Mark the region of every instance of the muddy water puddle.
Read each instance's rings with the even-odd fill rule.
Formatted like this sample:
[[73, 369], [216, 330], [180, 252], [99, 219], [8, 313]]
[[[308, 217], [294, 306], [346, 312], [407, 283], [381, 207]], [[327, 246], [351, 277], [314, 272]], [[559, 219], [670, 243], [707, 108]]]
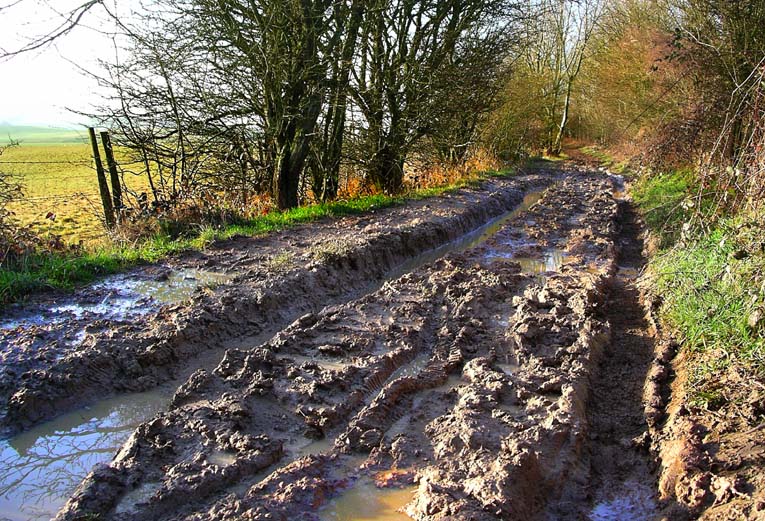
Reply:
[[567, 254], [561, 249], [554, 248], [546, 251], [539, 257], [524, 256], [518, 255], [512, 252], [507, 253], [492, 251], [487, 254], [486, 258], [489, 262], [504, 261], [511, 261], [519, 264], [521, 269], [521, 273], [529, 275], [540, 275], [546, 273], [559, 271], [566, 258]]
[[188, 300], [200, 287], [208, 287], [230, 282], [233, 278], [232, 274], [222, 273], [189, 268], [163, 274], [155, 278], [138, 277], [134, 274], [124, 274], [112, 276], [90, 286], [79, 295], [66, 298], [59, 303], [41, 309], [18, 307], [13, 318], [0, 321], [0, 330], [8, 330], [27, 325], [58, 325], [74, 319], [103, 320], [117, 320], [134, 319], [158, 310], [162, 305], [176, 303]]
[[[110, 460], [136, 427], [164, 408], [172, 393], [168, 390], [132, 395], [125, 395], [100, 402], [87, 409], [67, 414], [0, 443], [0, 519], [49, 519], [55, 514], [94, 465]], [[153, 278], [133, 273], [109, 277], [79, 293], [44, 308], [21, 307], [8, 319], [0, 321], [0, 331], [34, 325], [67, 331], [62, 334], [74, 346], [85, 338], [84, 326], [95, 320], [134, 320], [158, 310], [163, 305], [187, 300], [200, 288], [231, 282], [233, 275], [194, 269], [185, 269]], [[323, 509], [322, 519], [409, 519], [396, 511], [410, 500], [414, 489], [378, 489], [373, 482], [362, 479]], [[451, 252], [461, 252], [481, 244], [541, 198], [544, 190], [540, 189], [527, 194], [519, 206], [456, 240], [412, 259], [396, 268], [386, 279], [391, 280], [434, 261]], [[293, 457], [326, 452], [332, 449], [333, 439], [316, 440], [291, 440], [285, 448]], [[429, 356], [421, 355], [398, 369], [386, 381], [392, 381], [401, 376], [416, 377], [427, 364]], [[349, 362], [287, 355], [298, 363], [313, 362], [324, 368], [339, 371], [348, 366]], [[153, 492], [154, 488], [133, 490], [136, 497], [122, 503], [126, 509]], [[231, 455], [218, 453], [209, 455], [210, 464], [230, 465]], [[464, 382], [458, 378], [452, 378], [438, 390], [446, 391]]]
[[658, 511], [655, 500], [653, 490], [645, 484], [637, 483], [625, 483], [606, 499], [596, 504], [589, 514], [588, 521], [649, 521], [657, 518]]
[[410, 520], [411, 518], [402, 512], [404, 506], [412, 500], [417, 489], [416, 485], [399, 488], [378, 488], [372, 479], [363, 476], [348, 489], [342, 492], [318, 512], [321, 521], [356, 521]]
[[334, 446], [334, 437], [326, 437], [318, 440], [314, 440], [301, 436], [290, 440], [284, 444], [285, 451], [297, 458], [313, 455], [323, 454], [332, 450]]
[[125, 493], [120, 500], [115, 509], [115, 513], [120, 514], [130, 514], [135, 512], [138, 505], [148, 502], [155, 493], [161, 489], [162, 484], [159, 482], [148, 482], [140, 485], [134, 489]]
[[163, 409], [172, 394], [168, 388], [150, 392], [133, 394], [102, 401], [93, 406], [61, 416], [52, 421], [36, 426], [28, 431], [7, 440], [0, 441], [0, 519], [17, 520], [48, 520], [55, 515], [94, 465], [109, 461], [138, 425]]
[[466, 251], [485, 242], [503, 228], [510, 221], [529, 209], [542, 198], [545, 188], [531, 191], [525, 195], [521, 203], [514, 209], [493, 219], [480, 227], [462, 236], [456, 240], [424, 253], [405, 262], [395, 268], [386, 276], [386, 280], [392, 280], [400, 277], [424, 265], [432, 263], [449, 253]]

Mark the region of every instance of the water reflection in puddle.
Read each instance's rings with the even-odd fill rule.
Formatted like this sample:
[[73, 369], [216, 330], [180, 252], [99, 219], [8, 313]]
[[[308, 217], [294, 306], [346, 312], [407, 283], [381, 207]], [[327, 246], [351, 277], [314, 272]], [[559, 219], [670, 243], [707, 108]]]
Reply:
[[[65, 299], [63, 303], [45, 309], [31, 310], [21, 313], [19, 317], [0, 322], [0, 329], [13, 329], [25, 325], [55, 325], [63, 323], [73, 318], [78, 319], [86, 316], [93, 319], [125, 320], [137, 318], [159, 309], [161, 305], [185, 301], [191, 297], [198, 288], [230, 282], [234, 275], [195, 269], [183, 269], [167, 275], [164, 279], [146, 279], [130, 274], [114, 275], [88, 288], [88, 296], [84, 298], [75, 296]], [[98, 299], [92, 298], [93, 293], [99, 295]]]
[[47, 520], [53, 517], [95, 464], [109, 461], [137, 426], [164, 408], [171, 395], [169, 391], [154, 391], [129, 395], [102, 401], [92, 407], [67, 414], [33, 428], [26, 432], [7, 440], [0, 441], [0, 519], [17, 520]]
[[484, 225], [464, 235], [452, 242], [426, 252], [403, 263], [393, 270], [386, 276], [386, 280], [393, 280], [416, 269], [423, 265], [433, 263], [450, 252], [461, 252], [475, 247], [485, 242], [499, 231], [510, 221], [529, 209], [543, 197], [544, 188], [527, 193], [521, 203], [514, 209], [490, 221]]
[[491, 252], [486, 255], [487, 260], [491, 261], [502, 260], [507, 260], [520, 264], [522, 274], [536, 275], [551, 272], [555, 272], [559, 271], [565, 260], [566, 254], [563, 250], [557, 249], [551, 249], [544, 252], [541, 257], [537, 257], [517, 256], [513, 253], [509, 253]]
[[402, 488], [378, 488], [370, 478], [362, 478], [319, 511], [319, 519], [326, 521], [347, 521], [356, 520], [360, 521], [407, 520], [412, 519], [400, 511], [412, 500], [417, 487], [414, 485]]
[[657, 518], [657, 510], [653, 492], [648, 486], [637, 483], [625, 483], [618, 492], [610, 495], [609, 499], [600, 502], [590, 511], [589, 521], [647, 521]]

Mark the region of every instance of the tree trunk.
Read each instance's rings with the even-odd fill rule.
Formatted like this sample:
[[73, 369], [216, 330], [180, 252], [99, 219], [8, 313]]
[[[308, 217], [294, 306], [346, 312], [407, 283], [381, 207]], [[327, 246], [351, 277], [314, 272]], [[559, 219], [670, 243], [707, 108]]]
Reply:
[[387, 194], [396, 194], [401, 192], [403, 188], [403, 168], [404, 162], [403, 153], [399, 146], [394, 143], [386, 142], [380, 149], [376, 151], [375, 157], [371, 163], [369, 171], [369, 177], [375, 187]]
[[551, 153], [558, 156], [562, 150], [562, 140], [568, 121], [571, 97], [573, 81], [569, 80], [566, 92], [561, 120], [555, 139], [553, 143]]
[[279, 209], [281, 210], [298, 207], [298, 191], [301, 175], [309, 152], [312, 135], [321, 107], [321, 95], [317, 92], [311, 95], [303, 112], [304, 116], [300, 120], [294, 119], [287, 123], [283, 133], [277, 137], [278, 146], [273, 185], [273, 195]]
[[354, 2], [346, 38], [342, 48], [338, 74], [330, 96], [330, 103], [327, 132], [320, 168], [323, 172], [321, 185], [313, 191], [322, 202], [336, 197], [339, 186], [339, 175], [344, 137], [347, 105], [347, 97], [351, 66], [364, 10], [361, 2]]

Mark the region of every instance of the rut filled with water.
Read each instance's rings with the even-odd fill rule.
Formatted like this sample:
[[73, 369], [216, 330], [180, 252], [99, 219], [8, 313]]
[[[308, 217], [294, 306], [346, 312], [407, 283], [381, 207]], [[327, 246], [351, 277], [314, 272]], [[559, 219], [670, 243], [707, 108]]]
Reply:
[[[452, 241], [440, 255], [343, 303], [307, 313], [263, 343], [256, 342], [229, 349], [215, 369], [198, 370], [178, 389], [169, 408], [138, 428], [113, 462], [92, 472], [58, 517], [62, 521], [95, 514], [107, 519], [200, 519], [277, 518], [344, 519], [363, 506], [367, 518], [466, 516], [478, 511], [491, 518], [532, 518], [543, 504], [579, 465], [580, 446], [587, 441], [583, 403], [610, 331], [598, 312], [615, 269], [616, 209], [612, 181], [599, 175], [573, 172], [526, 209], [509, 217], [481, 240]], [[522, 259], [532, 259], [545, 267], [528, 270]]]
[[[108, 461], [138, 425], [166, 408], [175, 388], [182, 380], [151, 392], [124, 394], [66, 414], [0, 443], [6, 476], [0, 476], [0, 512], [10, 519], [50, 519], [94, 465]], [[185, 269], [172, 273], [163, 272], [158, 276], [133, 278], [123, 275], [111, 277], [93, 286], [95, 298], [88, 302], [66, 299], [36, 314], [28, 311], [0, 324], [2, 328], [11, 329], [47, 321], [63, 325], [69, 320], [137, 320], [167, 304], [173, 304], [190, 298], [198, 289], [228, 283], [234, 278], [234, 274]], [[481, 245], [540, 199], [543, 189], [528, 192], [517, 207], [453, 241], [423, 253], [397, 266], [386, 275], [385, 280], [390, 281], [434, 262], [445, 255], [462, 252]], [[284, 446], [298, 457], [327, 451], [333, 446], [327, 439], [316, 442], [298, 436]], [[349, 363], [302, 355], [283, 355], [296, 364], [315, 363], [325, 369], [342, 370]], [[428, 359], [421, 355], [413, 365], [401, 366], [392, 377], [416, 376]], [[146, 486], [133, 495], [139, 498], [152, 493], [152, 486]], [[212, 370], [218, 363], [221, 356], [210, 356], [207, 368]], [[211, 463], [221, 464], [224, 452], [210, 458]], [[369, 294], [380, 285], [376, 284], [368, 289]], [[82, 333], [77, 333], [76, 339], [82, 340]]]

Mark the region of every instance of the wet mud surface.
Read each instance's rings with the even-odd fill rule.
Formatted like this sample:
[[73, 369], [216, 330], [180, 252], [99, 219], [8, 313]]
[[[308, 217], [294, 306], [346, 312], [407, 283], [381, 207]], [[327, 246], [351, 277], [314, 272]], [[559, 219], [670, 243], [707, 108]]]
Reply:
[[[528, 209], [507, 216], [477, 241], [349, 298], [317, 307], [295, 305], [302, 313], [268, 338], [242, 334], [217, 365], [196, 370], [178, 387], [167, 410], [139, 425], [109, 464], [97, 466], [77, 489], [56, 519], [170, 520], [233, 519], [542, 519], [546, 518], [643, 519], [652, 514], [653, 490], [637, 438], [644, 432], [640, 411], [641, 374], [649, 368], [652, 347], [638, 318], [629, 278], [639, 263], [620, 238], [625, 232], [624, 204], [616, 200], [617, 179], [567, 165], [554, 178], [554, 182]], [[615, 386], [608, 385], [608, 374], [627, 364], [634, 368]], [[631, 457], [635, 457], [617, 469], [604, 454]], [[631, 501], [641, 506], [632, 517], [612, 517], [630, 509]], [[232, 299], [251, 289], [239, 287], [226, 294]], [[207, 325], [213, 336], [229, 323]], [[311, 285], [306, 292], [326, 291], [327, 286]], [[609, 424], [607, 411], [615, 408], [619, 415]]]
[[169, 381], [183, 382], [196, 368], [214, 366], [228, 347], [256, 345], [306, 312], [316, 311], [329, 304], [342, 303], [378, 284], [403, 263], [458, 238], [519, 205], [525, 193], [553, 182], [558, 173], [542, 171], [538, 174], [486, 181], [477, 189], [466, 189], [431, 200], [416, 201], [363, 215], [329, 220], [257, 238], [240, 238], [225, 242], [204, 252], [191, 253], [165, 264], [141, 268], [129, 273], [108, 278], [71, 295], [44, 295], [20, 306], [5, 310], [0, 325], [0, 429], [12, 434], [54, 416], [117, 393], [146, 391]]

